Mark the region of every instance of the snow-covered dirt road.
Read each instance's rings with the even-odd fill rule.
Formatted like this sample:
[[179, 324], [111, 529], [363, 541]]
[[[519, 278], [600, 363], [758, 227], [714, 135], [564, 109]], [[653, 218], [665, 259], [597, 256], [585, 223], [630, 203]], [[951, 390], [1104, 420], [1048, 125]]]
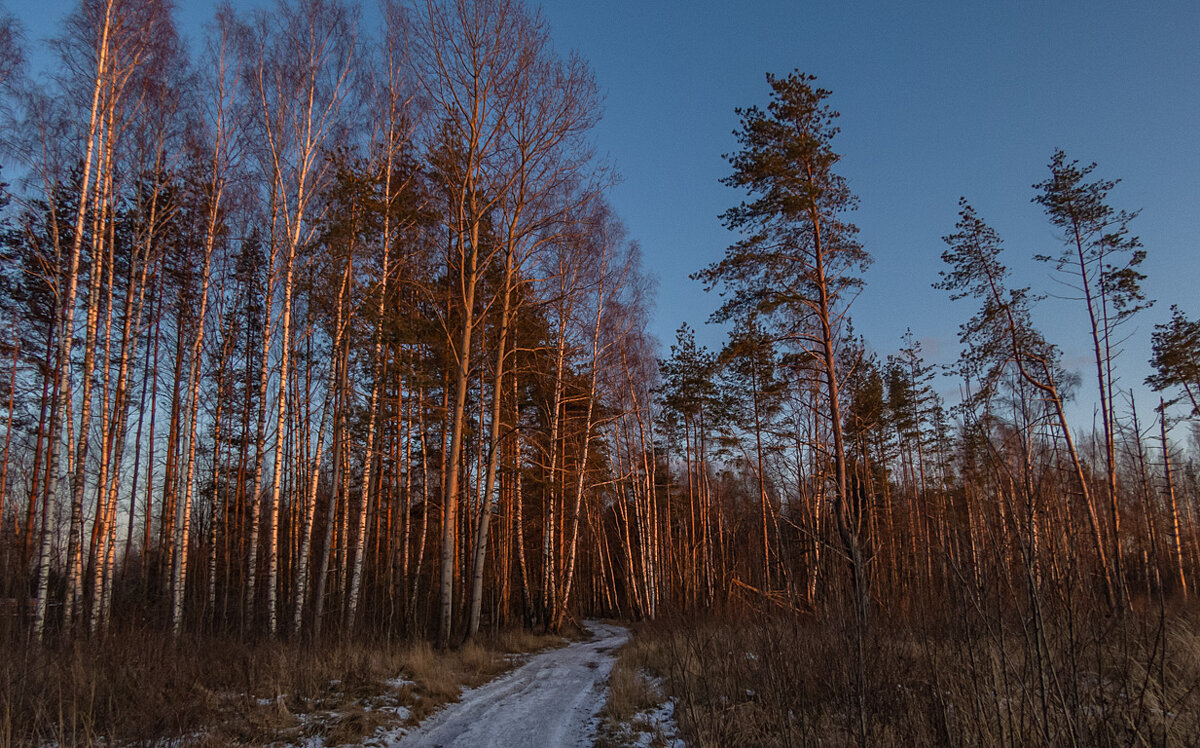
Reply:
[[460, 700], [433, 715], [394, 744], [395, 748], [479, 747], [514, 748], [589, 748], [593, 745], [597, 722], [595, 716], [605, 703], [608, 676], [616, 657], [615, 650], [628, 641], [628, 630], [618, 626], [588, 620], [585, 625], [594, 634], [592, 639], [535, 655], [523, 666], [478, 688], [464, 691]]

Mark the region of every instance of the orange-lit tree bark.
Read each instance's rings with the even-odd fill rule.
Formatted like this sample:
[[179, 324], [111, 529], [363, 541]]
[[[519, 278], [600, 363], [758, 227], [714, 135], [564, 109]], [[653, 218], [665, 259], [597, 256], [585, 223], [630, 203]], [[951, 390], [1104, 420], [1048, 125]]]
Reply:
[[[83, 104], [87, 124], [78, 135], [83, 151], [73, 156], [83, 163], [71, 235], [54, 234], [56, 265], [66, 268], [56, 289], [58, 305], [58, 355], [55, 388], [56, 400], [48, 442], [48, 475], [40, 556], [33, 629], [34, 637], [41, 640], [47, 611], [50, 552], [54, 534], [52, 524], [60, 467], [60, 431], [65, 428], [70, 438], [71, 366], [79, 274], [89, 217], [100, 220], [98, 212], [111, 210], [111, 175], [104, 170], [111, 165], [120, 128], [118, 120], [129, 79], [142, 62], [158, 23], [167, 23], [165, 9], [155, 2], [141, 5], [109, 0], [84, 3], [68, 22], [74, 40], [63, 47], [70, 56], [73, 44], [82, 46], [75, 51], [87, 58], [82, 66], [91, 89], [90, 104]], [[67, 556], [67, 591], [63, 606], [64, 626], [72, 625], [73, 611], [80, 595], [82, 578], [82, 508], [91, 408], [91, 388], [100, 273], [104, 241], [92, 225], [92, 266], [85, 338], [83, 386], [78, 443], [73, 453], [74, 472], [71, 484], [72, 503]], [[56, 173], [57, 162], [46, 162], [40, 170], [47, 193], [53, 196], [64, 186]], [[43, 157], [56, 158], [52, 145], [43, 141]], [[63, 100], [74, 98], [68, 90]]]
[[1167, 417], [1165, 400], [1161, 399], [1158, 410], [1160, 423], [1160, 444], [1163, 460], [1164, 478], [1170, 516], [1172, 552], [1175, 563], [1175, 569], [1183, 598], [1187, 600], [1189, 593], [1185, 566], [1180, 515], [1171, 463], [1170, 448], [1167, 437]]
[[1090, 338], [1094, 359], [1105, 450], [1106, 488], [1112, 535], [1113, 584], [1117, 605], [1123, 605], [1126, 599], [1116, 457], [1116, 436], [1113, 365], [1118, 341], [1114, 340], [1118, 325], [1148, 305], [1139, 286], [1144, 277], [1137, 269], [1146, 256], [1138, 238], [1129, 234], [1129, 224], [1137, 214], [1114, 210], [1108, 203], [1108, 195], [1118, 182], [1114, 180], [1085, 181], [1097, 164], [1082, 166], [1076, 161], [1068, 161], [1062, 150], [1055, 150], [1050, 163], [1051, 177], [1034, 186], [1041, 191], [1033, 200], [1043, 206], [1053, 225], [1063, 232], [1064, 250], [1055, 258], [1039, 254], [1038, 259], [1053, 263], [1079, 292], [1088, 312]]
[[[259, 12], [256, 17], [247, 81], [257, 112], [256, 133], [262, 138], [261, 161], [267, 184], [272, 265], [278, 269], [281, 300], [278, 312], [280, 367], [275, 424], [277, 428], [270, 496], [268, 502], [266, 605], [268, 631], [273, 634], [277, 626], [278, 526], [284, 467], [285, 436], [288, 419], [288, 396], [293, 304], [297, 255], [312, 237], [315, 200], [327, 175], [328, 165], [321, 151], [338, 134], [355, 64], [355, 20], [349, 7], [333, 0], [298, 1], [294, 3], [281, 2], [274, 13]], [[264, 381], [266, 377], [269, 341], [264, 339]], [[253, 610], [253, 580], [248, 585], [248, 603]], [[254, 580], [254, 552], [248, 578]], [[276, 313], [268, 307], [267, 315]]]
[[1064, 413], [1064, 402], [1057, 382], [1063, 377], [1057, 361], [1057, 353], [1032, 326], [1029, 317], [1028, 289], [1008, 289], [1004, 283], [1009, 271], [999, 259], [1001, 244], [998, 234], [980, 219], [964, 198], [960, 203], [960, 218], [955, 233], [944, 238], [950, 249], [943, 253], [943, 259], [952, 269], [941, 272], [943, 279], [936, 287], [950, 291], [953, 298], [973, 297], [981, 301], [981, 310], [961, 328], [960, 337], [966, 346], [965, 360], [979, 376], [985, 389], [993, 386], [1011, 362], [1023, 380], [1043, 394], [1053, 410], [1066, 446], [1089, 522], [1106, 598], [1111, 606], [1119, 603], [1089, 482]]

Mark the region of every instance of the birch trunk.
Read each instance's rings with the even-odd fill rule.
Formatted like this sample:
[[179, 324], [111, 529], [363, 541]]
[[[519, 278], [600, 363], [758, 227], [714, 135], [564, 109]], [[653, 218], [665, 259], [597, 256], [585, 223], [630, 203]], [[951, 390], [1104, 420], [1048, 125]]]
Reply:
[[[109, 38], [113, 21], [114, 2], [106, 3], [97, 52], [96, 67], [78, 207], [72, 241], [67, 260], [66, 277], [59, 280], [57, 291], [59, 305], [58, 318], [58, 335], [59, 347], [55, 387], [57, 398], [48, 441], [48, 476], [37, 581], [37, 594], [32, 631], [35, 640], [42, 641], [48, 606], [50, 559], [53, 536], [50, 520], [54, 515], [60, 457], [59, 436], [57, 432], [69, 417], [70, 373], [78, 274], [93, 160], [100, 120], [101, 93], [108, 70]], [[64, 281], [67, 288], [60, 287]]]
[[556, 629], [561, 628], [570, 600], [570, 595], [573, 585], [576, 560], [580, 510], [582, 505], [591, 441], [596, 393], [597, 372], [600, 354], [600, 333], [604, 307], [607, 266], [607, 246], [605, 246], [600, 262], [600, 278], [597, 293], [596, 312], [593, 332], [590, 380], [587, 395], [588, 401], [584, 423], [583, 443], [574, 494], [573, 509], [571, 517], [572, 526], [567, 551], [568, 556], [564, 576], [562, 597], [554, 627]]
[[514, 269], [511, 251], [506, 258], [503, 298], [500, 314], [500, 326], [497, 343], [492, 399], [491, 418], [486, 475], [481, 501], [481, 513], [474, 545], [467, 638], [476, 637], [480, 624], [483, 588], [484, 567], [490, 519], [493, 511], [496, 476], [500, 453], [501, 408], [512, 290]]

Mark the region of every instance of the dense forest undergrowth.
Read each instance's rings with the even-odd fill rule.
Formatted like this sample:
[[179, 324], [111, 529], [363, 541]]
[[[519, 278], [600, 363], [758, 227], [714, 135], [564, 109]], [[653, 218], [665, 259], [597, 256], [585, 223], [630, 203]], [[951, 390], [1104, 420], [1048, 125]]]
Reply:
[[513, 630], [497, 634], [488, 633], [452, 651], [437, 651], [424, 639], [386, 640], [367, 636], [347, 641], [332, 637], [322, 644], [190, 633], [177, 637], [159, 627], [119, 621], [103, 639], [60, 643], [32, 649], [9, 640], [0, 651], [6, 665], [0, 675], [0, 746], [44, 745], [87, 746], [99, 744], [209, 746], [321, 743], [327, 745], [359, 744], [384, 732], [417, 723], [438, 708], [459, 698], [461, 689], [475, 687], [513, 668], [524, 654], [565, 643], [564, 637]]
[[660, 689], [673, 698], [681, 733], [692, 746], [908, 745], [917, 746], [968, 745], [1195, 745], [1200, 727], [1200, 662], [1195, 613], [1160, 610], [1117, 619], [1069, 615], [1039, 624], [1010, 610], [972, 611], [968, 608], [896, 618], [860, 636], [846, 618], [746, 615], [673, 622], [661, 621], [640, 629], [623, 660], [644, 679], [618, 688], [623, 702], [645, 704], [637, 698], [658, 677], [666, 682]]
[[[946, 236], [938, 290], [963, 303], [962, 356], [939, 374], [957, 381], [962, 398], [945, 403], [914, 333], [883, 356], [853, 331], [850, 312], [871, 257], [850, 219], [858, 201], [839, 171], [832, 94], [802, 72], [768, 77], [769, 103], [740, 110], [728, 184], [746, 199], [722, 215], [735, 243], [693, 278], [720, 294], [725, 344], [708, 351], [685, 323], [663, 360], [647, 330], [652, 287], [607, 195], [616, 175], [591, 142], [601, 97], [585, 61], [555, 52], [545, 21], [515, 0], [382, 3], [378, 30], [367, 31], [356, 6], [332, 0], [282, 0], [269, 11], [219, 10], [194, 45], [184, 45], [168, 4], [154, 0], [82, 0], [31, 71], [15, 19], [0, 24], [5, 186], [0, 195], [0, 657], [0, 744], [149, 739], [221, 726], [208, 740], [260, 742], [291, 726], [284, 712], [384, 691], [413, 714], [508, 666], [503, 653], [547, 645], [588, 615], [640, 623], [614, 681], [613, 714], [658, 695], [675, 699], [681, 728], [696, 744], [1194, 744], [1200, 731], [1196, 588], [1200, 565], [1200, 324], [1179, 307], [1152, 331], [1154, 408], [1122, 378], [1121, 345], [1148, 313], [1136, 212], [1116, 207], [1120, 184], [1057, 150], [1028, 196], [1043, 210], [1058, 246], [1014, 254], [966, 198]], [[1087, 366], [1075, 373], [1037, 326], [1039, 290], [1013, 286], [1009, 263], [1046, 262], [1086, 314]], [[1067, 418], [1082, 376], [1098, 394], [1093, 424]], [[359, 714], [344, 739], [370, 733], [373, 718]]]

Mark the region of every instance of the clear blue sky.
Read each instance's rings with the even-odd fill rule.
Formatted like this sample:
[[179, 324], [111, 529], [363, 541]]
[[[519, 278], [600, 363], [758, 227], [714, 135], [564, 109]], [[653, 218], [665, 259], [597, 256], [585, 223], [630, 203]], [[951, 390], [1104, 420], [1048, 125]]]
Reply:
[[[785, 73], [795, 68], [817, 75], [842, 115], [837, 150], [844, 155], [843, 172], [862, 201], [856, 217], [864, 245], [876, 259], [853, 311], [856, 327], [881, 355], [894, 350], [907, 326], [922, 340], [932, 361], [950, 362], [957, 354], [956, 326], [974, 311], [969, 301], [953, 303], [929, 285], [937, 279], [944, 235], [953, 231], [959, 195], [965, 195], [1004, 238], [1018, 282], [1062, 293], [1032, 254], [1055, 250], [1057, 240], [1031, 194], [1056, 146], [1075, 159], [1099, 162], [1098, 175], [1124, 180], [1112, 196], [1117, 207], [1143, 210], [1134, 227], [1148, 249], [1146, 291], [1159, 303], [1129, 327], [1121, 386], [1138, 386], [1146, 374], [1150, 331], [1175, 302], [1195, 318], [1200, 308], [1200, 2], [949, 1], [929, 2], [576, 2], [548, 0], [540, 4], [558, 43], [587, 57], [607, 95], [607, 114], [597, 137], [626, 177], [613, 198], [660, 283], [654, 330], [665, 345], [683, 320], [699, 327], [718, 301], [686, 275], [721, 256], [731, 239], [716, 217], [741, 197], [716, 181], [729, 172], [722, 155], [734, 149], [735, 107], [767, 103], [766, 71]], [[1050, 298], [1039, 307], [1038, 321], [1075, 367], [1087, 364], [1086, 319], [1076, 303]], [[1093, 394], [1084, 386], [1076, 417], [1090, 418]], [[712, 348], [722, 343], [719, 330], [700, 334]]]
[[[969, 302], [952, 303], [930, 287], [940, 267], [941, 236], [953, 230], [958, 196], [966, 195], [1005, 239], [1018, 281], [1052, 293], [1057, 289], [1046, 268], [1031, 261], [1033, 252], [1053, 252], [1058, 242], [1031, 195], [1054, 148], [1100, 165], [1097, 175], [1124, 180], [1112, 197], [1117, 207], [1143, 210], [1134, 227], [1147, 247], [1146, 290], [1159, 304], [1129, 327], [1121, 386], [1142, 386], [1152, 325], [1167, 319], [1169, 305], [1176, 302], [1193, 318], [1200, 313], [1200, 3], [1193, 1], [1111, 2], [1106, 0], [859, 2], [731, 2], [666, 0], [588, 2], [545, 0], [540, 5], [559, 51], [576, 50], [589, 60], [606, 95], [606, 115], [595, 136], [600, 149], [615, 161], [623, 177], [612, 198], [660, 285], [653, 329], [666, 348], [680, 322], [689, 321], [710, 347], [720, 347], [722, 334], [703, 325], [718, 300], [686, 276], [720, 257], [731, 239], [716, 217], [741, 197], [717, 182], [729, 170], [721, 155], [734, 149], [735, 107], [767, 102], [766, 71], [785, 73], [795, 68], [817, 75], [841, 113], [843, 172], [862, 202], [855, 220], [875, 261], [853, 310], [856, 325], [880, 355], [895, 350], [906, 327], [911, 327], [934, 362], [949, 362], [957, 354], [956, 326], [973, 311]], [[1087, 364], [1085, 320], [1077, 303], [1050, 298], [1039, 307], [1038, 321], [1076, 369]], [[72, 1], [10, 2], [8, 7], [25, 22], [30, 41], [51, 35]], [[179, 24], [189, 32], [212, 14], [208, 2], [179, 2]], [[1090, 417], [1093, 391], [1084, 386], [1075, 419]]]

